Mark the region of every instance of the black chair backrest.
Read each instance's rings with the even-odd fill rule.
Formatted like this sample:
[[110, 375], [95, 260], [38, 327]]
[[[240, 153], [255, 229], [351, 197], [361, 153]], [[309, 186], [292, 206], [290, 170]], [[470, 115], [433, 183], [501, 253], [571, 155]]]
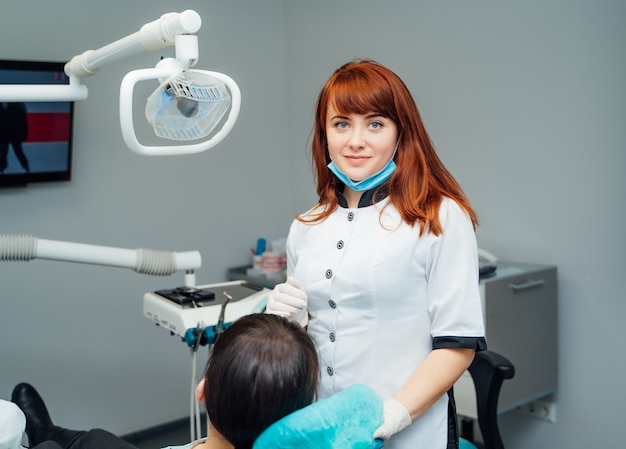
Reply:
[[498, 400], [502, 384], [505, 380], [513, 378], [515, 371], [513, 364], [503, 356], [495, 352], [487, 350], [476, 353], [475, 357], [469, 369], [475, 386], [477, 402], [477, 413], [479, 426], [483, 439], [485, 449], [504, 449], [498, 425]]

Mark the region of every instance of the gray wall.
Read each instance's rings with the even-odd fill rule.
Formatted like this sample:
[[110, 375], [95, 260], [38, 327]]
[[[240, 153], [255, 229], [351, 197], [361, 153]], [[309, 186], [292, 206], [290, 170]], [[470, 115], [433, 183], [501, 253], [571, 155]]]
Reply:
[[[622, 337], [626, 306], [620, 280], [626, 267], [626, 240], [623, 234], [626, 154], [626, 50], [626, 3], [619, 1], [444, 1], [303, 0], [285, 2], [287, 14], [289, 102], [291, 148], [298, 147], [311, 128], [312, 106], [321, 85], [334, 69], [347, 60], [359, 57], [373, 58], [393, 68], [411, 88], [433, 140], [441, 156], [468, 193], [480, 217], [479, 244], [504, 260], [558, 265], [559, 275], [559, 385], [556, 424], [527, 418], [514, 411], [502, 417], [503, 437], [509, 449], [611, 447], [623, 441], [622, 410], [626, 395], [622, 380], [626, 366]], [[310, 184], [299, 183], [294, 189], [296, 208], [304, 211], [314, 199]], [[303, 155], [295, 167], [295, 180], [311, 175]]]
[[[464, 187], [480, 215], [479, 244], [505, 260], [558, 265], [559, 273], [559, 384], [556, 425], [510, 413], [501, 418], [504, 441], [510, 449], [605, 447], [622, 441], [620, 413], [626, 396], [621, 380], [626, 366], [620, 341], [625, 306], [618, 282], [626, 261], [623, 228], [625, 182], [619, 174], [625, 165], [626, 59], [624, 55], [626, 4], [618, 0], [505, 2], [328, 0], [202, 1], [113, 1], [94, 4], [73, 0], [60, 0], [52, 6], [42, 0], [4, 4], [0, 22], [2, 36], [21, 36], [0, 41], [0, 58], [66, 59], [88, 48], [95, 48], [166, 12], [193, 7], [203, 16], [200, 66], [230, 74], [242, 87], [244, 102], [239, 125], [219, 148], [197, 156], [159, 159], [137, 157], [123, 147], [116, 116], [118, 83], [127, 70], [154, 65], [154, 54], [112, 65], [88, 81], [91, 98], [77, 106], [75, 176], [71, 183], [0, 192], [0, 232], [115, 246], [178, 250], [199, 249], [205, 259], [197, 280], [209, 282], [222, 280], [226, 267], [248, 262], [248, 249], [260, 234], [273, 239], [286, 233], [292, 214], [306, 209], [316, 200], [306, 148], [316, 94], [329, 73], [342, 63], [356, 57], [374, 58], [398, 71], [413, 92], [440, 155]], [[140, 316], [142, 292], [178, 285], [182, 279], [142, 277], [128, 270], [36, 261], [26, 264], [4, 264], [0, 272], [1, 297], [0, 334], [2, 361], [0, 395], [7, 397], [16, 381], [28, 380], [41, 387], [60, 423], [77, 427], [102, 426], [121, 433], [181, 417], [186, 413], [191, 360], [184, 345]], [[52, 17], [61, 23], [50, 31], [25, 34], [21, 29], [46, 29]]]

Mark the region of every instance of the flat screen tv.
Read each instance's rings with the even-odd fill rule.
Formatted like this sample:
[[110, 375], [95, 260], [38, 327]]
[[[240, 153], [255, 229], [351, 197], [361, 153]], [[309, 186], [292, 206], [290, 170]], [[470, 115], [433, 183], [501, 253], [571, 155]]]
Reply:
[[[0, 100], [0, 186], [22, 186], [35, 182], [69, 181], [71, 177], [72, 147], [72, 134], [74, 105], [73, 101], [8, 103]], [[69, 79], [64, 72], [64, 63], [31, 61], [0, 60], [0, 84], [69, 84]]]

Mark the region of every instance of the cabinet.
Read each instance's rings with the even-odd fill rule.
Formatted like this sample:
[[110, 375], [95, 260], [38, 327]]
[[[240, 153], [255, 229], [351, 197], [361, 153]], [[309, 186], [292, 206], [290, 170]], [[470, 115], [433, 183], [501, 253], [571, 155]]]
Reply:
[[[499, 401], [499, 411], [504, 412], [552, 393], [556, 391], [558, 370], [557, 359], [557, 269], [553, 266], [513, 263], [499, 263], [494, 275], [480, 281], [480, 291], [485, 324], [485, 332], [488, 348], [507, 357], [515, 365], [515, 376], [503, 384]], [[476, 418], [474, 385], [468, 372], [455, 385], [455, 395], [458, 414]]]

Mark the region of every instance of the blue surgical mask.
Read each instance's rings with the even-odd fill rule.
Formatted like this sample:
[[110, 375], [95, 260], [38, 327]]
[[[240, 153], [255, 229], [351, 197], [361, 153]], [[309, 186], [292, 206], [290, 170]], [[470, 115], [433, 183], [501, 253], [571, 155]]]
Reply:
[[390, 178], [396, 169], [396, 165], [393, 159], [395, 153], [382, 170], [363, 180], [359, 181], [354, 181], [352, 180], [338, 168], [334, 162], [329, 163], [328, 167], [337, 177], [341, 181], [348, 187], [359, 192], [370, 190], [379, 186]]

